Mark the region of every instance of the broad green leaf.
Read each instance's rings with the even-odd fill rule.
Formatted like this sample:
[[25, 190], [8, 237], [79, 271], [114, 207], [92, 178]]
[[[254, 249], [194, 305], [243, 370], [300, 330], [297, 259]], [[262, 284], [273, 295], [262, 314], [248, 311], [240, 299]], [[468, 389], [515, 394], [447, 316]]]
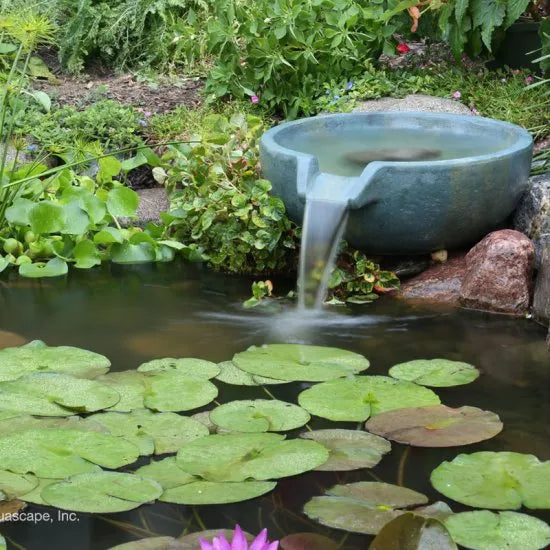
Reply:
[[504, 25], [506, 29], [513, 24], [526, 11], [528, 7], [531, 2], [530, 0], [508, 0], [506, 3], [506, 19]]
[[239, 502], [256, 498], [273, 490], [277, 482], [261, 481], [225, 482], [196, 481], [191, 483], [171, 489], [167, 489], [162, 495], [159, 500], [163, 502], [191, 505], [223, 504]]
[[76, 475], [66, 480], [48, 485], [42, 491], [42, 498], [49, 504], [58, 508], [80, 512], [97, 513], [109, 513], [120, 512], [134, 509], [145, 503], [155, 501], [162, 493], [162, 487], [152, 480], [139, 477], [133, 474], [114, 472], [97, 472]]
[[435, 406], [398, 409], [379, 414], [367, 422], [366, 429], [371, 432], [398, 442], [420, 447], [444, 447], [468, 445], [491, 438], [502, 431], [503, 425], [498, 416], [492, 412], [466, 406], [456, 409], [451, 408], [444, 405], [433, 405]]
[[382, 376], [359, 376], [351, 378], [330, 381], [315, 385], [301, 393], [298, 397], [299, 404], [311, 414], [336, 421], [362, 421], [372, 416], [389, 410], [409, 407], [439, 404], [439, 397], [429, 389], [409, 382], [395, 380], [391, 378]]
[[500, 509], [518, 509], [522, 506], [532, 509], [550, 508], [550, 461], [540, 462], [536, 456], [512, 452], [479, 452], [471, 454], [460, 454], [450, 462], [444, 461], [432, 472], [430, 480], [434, 488], [449, 498], [472, 507]]
[[14, 44], [10, 43], [6, 43], [2, 42], [4, 43], [0, 43], [0, 55], [4, 55], [10, 53], [11, 53], [17, 50], [17, 46]]
[[147, 386], [144, 402], [146, 407], [155, 411], [168, 412], [175, 412], [191, 410], [206, 405], [215, 399], [219, 393], [216, 386], [207, 380], [185, 375], [175, 371], [151, 371], [146, 374]]
[[108, 183], [119, 174], [122, 169], [122, 166], [120, 162], [116, 157], [112, 156], [108, 156], [99, 159], [98, 164], [99, 168], [97, 176], [99, 181], [102, 183]]
[[111, 548], [108, 550], [172, 550], [170, 549], [178, 550], [182, 550], [181, 546], [176, 547], [172, 545], [177, 541], [173, 537], [165, 536], [160, 537], [154, 537], [137, 540], [121, 544]]
[[198, 475], [209, 481], [244, 481], [249, 479], [260, 480], [276, 479], [295, 475], [314, 469], [328, 460], [328, 452], [325, 447], [313, 441], [297, 440], [284, 441], [284, 437], [273, 433], [258, 433], [256, 434], [244, 434], [210, 435], [191, 442], [182, 448], [177, 454], [177, 463], [180, 468], [193, 475]]
[[391, 451], [391, 444], [381, 437], [357, 430], [332, 429], [319, 430], [304, 432], [300, 437], [318, 442], [326, 447], [330, 452], [328, 461], [315, 469], [321, 471], [345, 471], [366, 468], [371, 468], [377, 465], [385, 454]]
[[12, 203], [12, 205], [6, 209], [5, 216], [6, 220], [11, 224], [25, 226], [30, 224], [29, 214], [36, 204], [36, 202], [28, 199], [18, 198]]
[[126, 242], [122, 244], [116, 243], [112, 245], [110, 252], [110, 258], [113, 263], [125, 264], [140, 263], [146, 263], [155, 261], [156, 256], [154, 247], [149, 243], [142, 243], [134, 245]]
[[[79, 416], [61, 417], [36, 417], [27, 414], [11, 413], [7, 413], [4, 411], [0, 411], [0, 436], [6, 435], [12, 433], [32, 429], [38, 430], [55, 428], [60, 429], [70, 429], [84, 431], [108, 432], [107, 428], [92, 420], [91, 417], [84, 418]], [[3, 418], [2, 413], [6, 414]]]
[[470, 2], [470, 0], [456, 0], [455, 5], [455, 18], [457, 22], [458, 25], [460, 25], [468, 7]]
[[[106, 212], [106, 207], [104, 202], [98, 197], [89, 192], [86, 192], [81, 196], [79, 200], [81, 208], [87, 213], [89, 217], [93, 224], [98, 224], [102, 222], [105, 216]], [[107, 231], [115, 228], [105, 228]]]
[[273, 344], [259, 347], [253, 346], [246, 351], [235, 355], [232, 362], [239, 368], [251, 374], [289, 381], [321, 381], [330, 380], [358, 373], [368, 368], [369, 364], [368, 360], [361, 355], [345, 350], [335, 348], [294, 344]]
[[[167, 550], [197, 550], [201, 538], [209, 541], [221, 534], [225, 536], [229, 542], [234, 537], [235, 531], [226, 529], [211, 529], [180, 536], [177, 540], [177, 546]], [[256, 537], [244, 531], [242, 532], [250, 545]]]
[[[136, 441], [142, 441], [148, 452], [140, 453], [145, 455], [154, 453], [159, 454], [174, 453], [191, 441], [209, 435], [208, 428], [196, 420], [173, 413], [155, 413], [145, 409], [126, 413], [108, 412], [94, 415], [90, 418], [109, 429], [111, 434], [128, 439], [137, 444]], [[152, 447], [149, 452], [149, 439], [152, 443]]]
[[454, 541], [463, 547], [473, 550], [536, 550], [547, 548], [550, 543], [550, 526], [540, 519], [519, 513], [511, 512], [503, 512], [495, 513], [485, 510], [454, 514], [443, 521]]
[[73, 255], [76, 261], [75, 266], [77, 268], [87, 269], [101, 264], [101, 258], [95, 245], [90, 239], [86, 239], [76, 244], [73, 250]]
[[232, 401], [217, 407], [210, 414], [210, 418], [214, 424], [225, 429], [240, 432], [273, 432], [293, 430], [306, 424], [310, 419], [310, 415], [302, 408], [293, 404], [277, 400], [269, 400], [257, 399], [253, 400]]
[[63, 229], [59, 232], [66, 234], [79, 236], [87, 233], [90, 227], [90, 220], [86, 212], [81, 207], [78, 201], [73, 201], [66, 204], [63, 207], [65, 222]]
[[176, 457], [169, 457], [159, 461], [154, 461], [136, 470], [136, 474], [142, 477], [154, 480], [160, 484], [165, 489], [169, 489], [177, 487], [199, 480], [197, 477], [187, 473], [177, 466]]
[[51, 108], [51, 100], [48, 94], [43, 91], [35, 91], [30, 94], [40, 105], [41, 105], [44, 110], [44, 111], [49, 112]]
[[473, 366], [469, 364], [461, 362], [442, 359], [434, 359], [432, 360], [416, 360], [396, 365], [391, 368], [389, 372], [390, 376], [397, 379], [409, 381], [421, 385], [433, 387], [446, 387], [467, 384], [477, 379], [479, 375], [479, 371]]
[[56, 257], [45, 263], [40, 262], [36, 263], [27, 263], [19, 265], [19, 275], [29, 278], [56, 277], [66, 275], [68, 272], [68, 267], [65, 261]]
[[81, 378], [94, 378], [107, 372], [111, 364], [107, 357], [91, 351], [71, 346], [47, 346], [43, 341], [35, 340], [22, 346], [5, 348], [0, 351], [0, 381], [13, 380], [25, 375], [37, 372], [56, 372], [70, 375]]
[[193, 358], [163, 358], [149, 361], [140, 365], [137, 370], [140, 372], [159, 371], [176, 371], [186, 375], [200, 378], [209, 379], [216, 377], [219, 374], [220, 370], [216, 364], [205, 360]]
[[38, 478], [31, 474], [19, 474], [4, 470], [0, 470], [0, 501], [2, 501], [4, 496], [7, 500], [17, 498], [34, 489], [38, 484]]
[[29, 221], [32, 231], [38, 234], [45, 234], [56, 233], [62, 231], [66, 222], [65, 212], [63, 206], [57, 203], [46, 201], [40, 201], [31, 208], [28, 215], [29, 217]]
[[126, 440], [107, 434], [98, 432], [51, 428], [46, 430], [27, 430], [0, 437], [0, 463], [2, 467], [16, 473], [34, 473], [37, 477], [58, 479], [81, 473], [97, 471], [97, 466], [114, 469], [133, 463], [139, 456], [138, 448]]
[[112, 389], [96, 381], [73, 377], [68, 375], [55, 373], [32, 373], [16, 379], [0, 382], [0, 410], [17, 411], [21, 413], [42, 416], [69, 416], [77, 412], [92, 412], [109, 407], [117, 403], [120, 398], [118, 393]]
[[6, 542], [4, 537], [0, 534], [0, 550], [7, 550]]
[[457, 547], [446, 528], [440, 521], [434, 519], [426, 518], [410, 513], [406, 513], [392, 520], [384, 526], [371, 544], [368, 550], [458, 550]]
[[404, 508], [424, 504], [428, 501], [426, 496], [410, 489], [380, 482], [358, 482], [345, 485], [338, 485], [327, 491], [326, 496], [314, 497], [305, 505], [304, 511], [307, 516], [327, 526], [353, 532], [373, 535], [378, 533], [388, 522], [405, 513]]
[[268, 385], [285, 384], [289, 382], [285, 380], [277, 380], [260, 376], [254, 376], [240, 369], [231, 361], [227, 361], [217, 364], [221, 372], [216, 378], [218, 380], [228, 384], [234, 385], [251, 386]]
[[127, 172], [144, 165], [147, 164], [147, 159], [144, 154], [140, 150], [136, 155], [130, 158], [126, 159], [121, 163], [121, 167], [123, 171]]
[[504, 21], [506, 13], [506, 3], [492, 0], [471, 0], [471, 9], [473, 16], [473, 27], [481, 27], [481, 34], [483, 42], [490, 52], [492, 49], [492, 38], [494, 29], [500, 26]]
[[134, 215], [137, 209], [139, 202], [139, 197], [136, 192], [129, 188], [125, 187], [118, 187], [109, 191], [106, 204], [107, 204], [107, 209], [110, 214], [115, 217], [129, 217]]
[[315, 533], [295, 533], [284, 537], [280, 542], [280, 546], [281, 550], [339, 550], [341, 546], [336, 542], [322, 535]]
[[[50, 484], [62, 481], [62, 479], [50, 479], [38, 478], [38, 485], [29, 492], [25, 494], [21, 497], [25, 502], [30, 503], [46, 506], [48, 505], [43, 499], [41, 495], [43, 489]], [[100, 467], [95, 467], [94, 471], [101, 471]]]
[[120, 401], [108, 409], [109, 411], [120, 412], [129, 412], [138, 409], [144, 408], [144, 398], [146, 387], [146, 383], [144, 375], [134, 370], [129, 371], [111, 372], [97, 378], [98, 381], [112, 388], [118, 392], [120, 396]]
[[106, 227], [94, 235], [94, 242], [97, 244], [103, 244], [122, 243], [124, 242], [124, 238], [120, 230], [116, 228], [112, 227]]

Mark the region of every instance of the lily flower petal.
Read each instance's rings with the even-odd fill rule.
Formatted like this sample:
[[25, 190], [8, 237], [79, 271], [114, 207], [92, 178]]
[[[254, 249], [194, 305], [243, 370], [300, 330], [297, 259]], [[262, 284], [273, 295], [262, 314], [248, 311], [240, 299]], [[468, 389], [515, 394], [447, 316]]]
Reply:
[[201, 546], [201, 550], [214, 550], [214, 548], [212, 544], [204, 539], [199, 539], [199, 542]]
[[265, 550], [265, 546], [267, 541], [267, 529], [264, 528], [252, 543], [250, 547], [250, 550]]
[[231, 550], [248, 550], [248, 545], [246, 539], [242, 530], [240, 526], [236, 524], [235, 529], [235, 534], [234, 534], [231, 546]]

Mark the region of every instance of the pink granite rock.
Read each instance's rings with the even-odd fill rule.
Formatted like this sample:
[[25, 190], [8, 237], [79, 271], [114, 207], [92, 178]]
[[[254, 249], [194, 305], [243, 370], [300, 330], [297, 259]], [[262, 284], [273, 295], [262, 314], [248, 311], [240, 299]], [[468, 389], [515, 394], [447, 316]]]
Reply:
[[532, 241], [520, 232], [506, 229], [490, 233], [469, 252], [466, 257], [466, 271], [462, 283], [460, 295], [460, 303], [465, 307], [476, 309], [519, 315], [525, 314], [529, 307], [535, 256], [535, 250]]

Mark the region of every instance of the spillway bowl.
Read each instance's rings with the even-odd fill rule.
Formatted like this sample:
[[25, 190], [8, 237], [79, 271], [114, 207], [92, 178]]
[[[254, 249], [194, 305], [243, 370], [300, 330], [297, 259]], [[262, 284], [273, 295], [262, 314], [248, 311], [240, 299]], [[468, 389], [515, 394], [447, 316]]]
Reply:
[[470, 245], [501, 224], [513, 211], [526, 186], [532, 159], [532, 137], [524, 129], [509, 123], [479, 117], [438, 113], [395, 112], [340, 114], [314, 117], [283, 124], [266, 132], [261, 139], [260, 149], [263, 174], [272, 184], [274, 194], [283, 198], [289, 217], [298, 223], [302, 221], [306, 198], [345, 201], [349, 209], [349, 220], [345, 238], [355, 247], [370, 253], [387, 254], [418, 254]]

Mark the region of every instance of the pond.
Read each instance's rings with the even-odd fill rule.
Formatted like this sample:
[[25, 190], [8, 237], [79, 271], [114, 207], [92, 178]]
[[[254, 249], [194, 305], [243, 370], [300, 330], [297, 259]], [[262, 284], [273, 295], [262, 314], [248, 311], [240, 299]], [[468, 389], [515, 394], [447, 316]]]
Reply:
[[[429, 484], [430, 472], [444, 460], [450, 460], [460, 453], [487, 450], [532, 453], [542, 460], [550, 460], [550, 358], [545, 349], [543, 329], [532, 322], [470, 311], [414, 307], [386, 297], [371, 305], [346, 309], [332, 309], [309, 320], [307, 328], [292, 315], [293, 305], [281, 306], [289, 312], [270, 314], [259, 310], [245, 311], [240, 304], [249, 294], [250, 280], [213, 273], [198, 266], [173, 264], [149, 266], [104, 266], [95, 270], [73, 273], [67, 278], [35, 281], [15, 278], [0, 280], [0, 328], [30, 339], [41, 339], [51, 345], [72, 345], [95, 351], [110, 357], [113, 371], [133, 369], [147, 360], [162, 357], [197, 357], [220, 363], [251, 345], [298, 340], [312, 344], [338, 347], [365, 355], [372, 362], [368, 374], [386, 374], [392, 365], [414, 359], [439, 357], [471, 363], [480, 369], [481, 377], [470, 385], [436, 389], [443, 403], [450, 406], [469, 405], [496, 412], [504, 422], [504, 430], [493, 439], [463, 448], [411, 448], [392, 442], [392, 450], [375, 468], [348, 472], [315, 472], [281, 480], [274, 491], [257, 499], [237, 504], [196, 507], [158, 503], [124, 513], [101, 515], [76, 514], [74, 521], [59, 521], [54, 509], [31, 505], [27, 512], [55, 512], [52, 521], [0, 524], [0, 531], [17, 549], [104, 550], [121, 543], [149, 536], [172, 535], [208, 528], [231, 528], [237, 523], [252, 534], [267, 526], [272, 540], [291, 533], [308, 531], [325, 534], [349, 550], [365, 550], [371, 538], [324, 527], [302, 514], [303, 504], [335, 484], [379, 479], [391, 483], [399, 483], [428, 495], [431, 501], [446, 500], [456, 512], [468, 509], [439, 495]], [[261, 387], [232, 386], [217, 381], [220, 402], [267, 397]], [[278, 399], [296, 403], [298, 394], [311, 384], [295, 383], [269, 386], [269, 391]], [[312, 429], [337, 426], [333, 422], [313, 417], [310, 423]], [[538, 510], [526, 512], [550, 523], [550, 512]], [[282, 280], [275, 285], [280, 291], [293, 283]], [[338, 423], [338, 427], [355, 429], [356, 423]], [[138, 466], [150, 460], [141, 459]]]

